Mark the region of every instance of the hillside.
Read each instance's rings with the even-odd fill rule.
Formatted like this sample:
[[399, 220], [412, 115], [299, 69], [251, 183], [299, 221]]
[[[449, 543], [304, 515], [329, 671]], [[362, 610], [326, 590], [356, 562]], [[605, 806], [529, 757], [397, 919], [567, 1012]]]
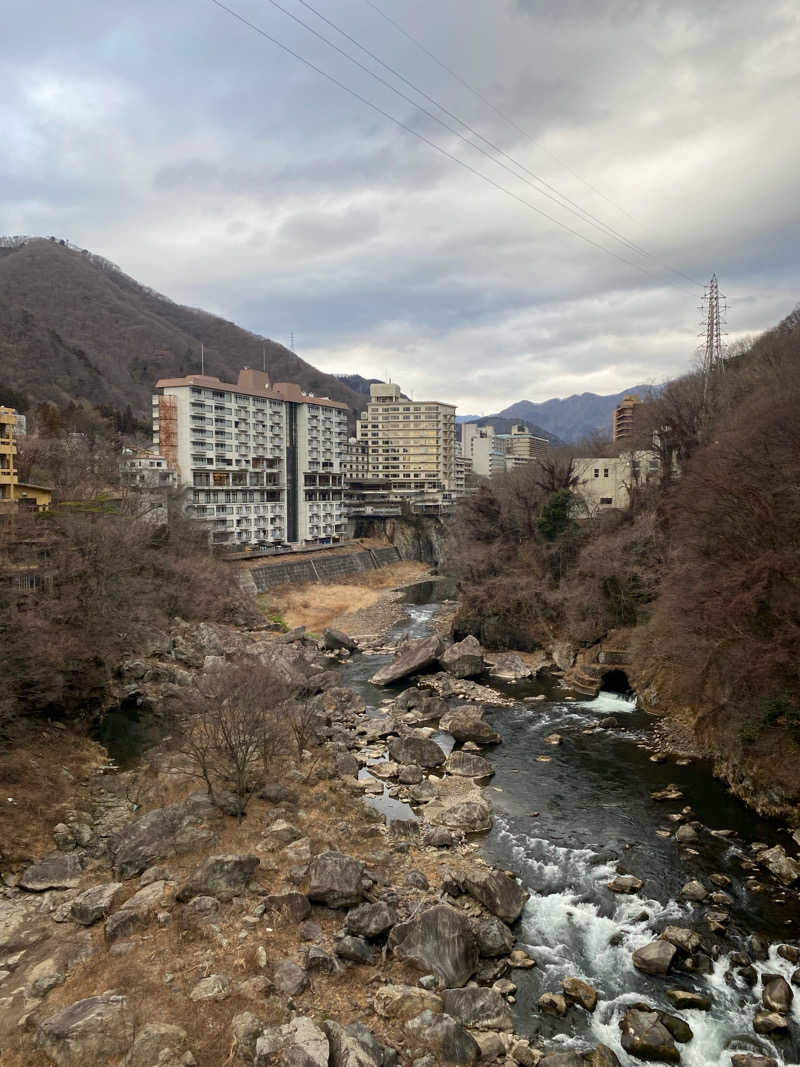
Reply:
[[152, 386], [158, 377], [179, 376], [200, 368], [201, 343], [205, 348], [206, 372], [234, 382], [241, 366], [261, 366], [264, 354], [273, 379], [296, 381], [309, 391], [348, 403], [355, 412], [363, 409], [365, 399], [339, 380], [314, 368], [283, 346], [203, 311], [179, 305], [133, 280], [103, 258], [48, 239], [30, 238], [22, 242], [0, 238], [0, 380], [4, 388], [27, 394], [32, 403], [49, 401], [61, 404], [78, 399], [123, 409], [130, 404], [135, 414], [149, 418]]
[[538, 403], [522, 400], [500, 411], [497, 415], [516, 421], [523, 420], [536, 423], [544, 429], [546, 437], [555, 433], [566, 442], [575, 443], [597, 431], [611, 435], [614, 410], [626, 394], [637, 393], [642, 400], [654, 391], [652, 385], [635, 385], [619, 393], [608, 395], [599, 395], [588, 392]]

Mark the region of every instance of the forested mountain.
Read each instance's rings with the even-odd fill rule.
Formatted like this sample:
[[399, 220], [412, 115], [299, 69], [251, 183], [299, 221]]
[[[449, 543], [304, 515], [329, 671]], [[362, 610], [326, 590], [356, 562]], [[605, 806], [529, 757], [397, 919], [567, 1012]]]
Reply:
[[643, 400], [655, 391], [652, 385], [634, 385], [624, 391], [609, 395], [600, 395], [589, 392], [537, 403], [524, 400], [515, 403], [500, 411], [497, 415], [517, 421], [522, 420], [535, 422], [546, 431], [546, 435], [555, 434], [566, 442], [575, 443], [598, 432], [611, 436], [613, 412], [624, 396], [635, 393]]
[[149, 418], [152, 386], [159, 377], [180, 376], [200, 369], [201, 343], [204, 347], [206, 372], [234, 382], [242, 366], [261, 367], [264, 356], [273, 379], [298, 381], [308, 391], [346, 402], [356, 412], [364, 407], [364, 397], [333, 376], [321, 372], [281, 345], [204, 311], [179, 305], [132, 279], [102, 257], [51, 238], [0, 238], [0, 386], [34, 404], [48, 401], [62, 406], [70, 401], [82, 400], [123, 410], [130, 404], [135, 415]]

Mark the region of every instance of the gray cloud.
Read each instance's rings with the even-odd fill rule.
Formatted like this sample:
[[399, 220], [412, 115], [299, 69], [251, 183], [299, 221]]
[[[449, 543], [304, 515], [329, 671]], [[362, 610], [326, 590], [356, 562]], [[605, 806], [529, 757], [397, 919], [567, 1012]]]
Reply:
[[[462, 409], [489, 411], [524, 397], [535, 400], [587, 390], [607, 392], [682, 372], [694, 359], [698, 292], [667, 265], [703, 282], [715, 269], [729, 298], [731, 336], [759, 331], [785, 315], [800, 296], [796, 195], [800, 145], [795, 137], [800, 16], [793, 6], [774, 0], [754, 5], [647, 0], [595, 4], [587, 0], [507, 0], [503, 6], [470, 0], [408, 1], [401, 12], [384, 0], [385, 8], [513, 120], [507, 124], [358, 0], [327, 0], [324, 13], [537, 174], [652, 253], [644, 257], [548, 200], [336, 55], [263, 0], [231, 0], [238, 11], [378, 105], [517, 195], [636, 265], [611, 258], [494, 189], [338, 89], [204, 0], [79, 1], [69, 6], [11, 0], [4, 10], [8, 47], [0, 58], [0, 111], [6, 146], [0, 180], [0, 226], [5, 232], [58, 233], [111, 258], [144, 283], [284, 342], [293, 330], [302, 355], [325, 369], [392, 376], [414, 392], [456, 401]], [[292, 0], [281, 0], [307, 22], [314, 16]]]

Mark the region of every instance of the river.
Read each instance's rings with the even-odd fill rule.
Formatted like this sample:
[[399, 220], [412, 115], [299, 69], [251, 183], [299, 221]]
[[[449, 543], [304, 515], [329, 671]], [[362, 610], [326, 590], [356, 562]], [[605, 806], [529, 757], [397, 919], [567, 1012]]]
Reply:
[[[547, 1045], [579, 1050], [602, 1041], [612, 1047], [625, 1067], [642, 1063], [620, 1050], [618, 1022], [625, 1008], [640, 1000], [675, 1013], [665, 990], [678, 987], [710, 996], [712, 1011], [677, 1011], [691, 1026], [695, 1038], [680, 1046], [681, 1062], [689, 1067], [729, 1066], [732, 1051], [759, 1052], [788, 1067], [800, 1066], [800, 993], [795, 997], [790, 1035], [780, 1039], [756, 1035], [751, 1025], [760, 1001], [760, 981], [752, 991], [730, 975], [730, 951], [747, 951], [750, 933], [765, 933], [772, 943], [769, 961], [754, 963], [758, 972], [791, 976], [796, 967], [776, 954], [777, 943], [797, 943], [800, 921], [799, 897], [763, 876], [764, 892], [749, 892], [738, 859], [754, 841], [790, 845], [785, 831], [775, 823], [759, 818], [728, 792], [703, 763], [652, 762], [648, 742], [652, 720], [621, 694], [601, 693], [595, 700], [571, 699], [551, 683], [525, 682], [512, 685], [481, 679], [515, 701], [511, 707], [492, 707], [486, 714], [504, 741], [485, 751], [497, 771], [485, 793], [494, 806], [494, 829], [483, 839], [482, 850], [488, 861], [517, 873], [532, 894], [515, 929], [519, 941], [538, 962], [534, 970], [511, 972], [518, 989], [515, 1013], [518, 1033], [543, 1037]], [[667, 979], [650, 978], [633, 969], [631, 951], [651, 941], [667, 923], [693, 927], [720, 950], [712, 974], [701, 976], [674, 970]], [[708, 885], [712, 872], [730, 877], [731, 917], [725, 938], [709, 936], [703, 916], [711, 905], [682, 901], [679, 889], [692, 878]], [[563, 1020], [540, 1014], [535, 1002], [544, 991], [560, 992], [563, 977], [579, 976], [599, 989], [600, 999], [594, 1015], [573, 1008]], [[367, 680], [391, 656], [357, 655], [342, 670], [342, 683], [359, 690], [372, 710], [405, 687], [375, 688]], [[427, 635], [439, 603], [409, 603], [407, 619], [386, 640]], [[657, 831], [676, 830], [669, 818], [688, 805], [704, 828], [689, 850]], [[644, 880], [642, 891], [632, 896], [615, 895], [606, 888], [610, 879], [623, 870]], [[388, 819], [409, 817], [407, 805], [386, 799], [377, 803]], [[677, 801], [658, 802], [649, 795], [673, 782], [684, 796]], [[409, 596], [413, 601], [436, 595], [430, 583]], [[620, 727], [597, 728], [600, 719], [614, 714]], [[556, 731], [564, 737], [561, 745], [546, 744], [545, 738]], [[711, 830], [733, 830], [736, 836], [717, 839]], [[544, 693], [546, 700], [527, 704], [523, 698]], [[437, 735], [449, 749], [453, 738]]]

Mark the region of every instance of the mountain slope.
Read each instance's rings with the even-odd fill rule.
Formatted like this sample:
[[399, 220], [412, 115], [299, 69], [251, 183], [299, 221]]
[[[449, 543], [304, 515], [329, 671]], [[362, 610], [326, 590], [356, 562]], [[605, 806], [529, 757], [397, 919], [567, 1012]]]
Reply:
[[104, 259], [48, 239], [32, 238], [0, 248], [0, 379], [6, 387], [28, 394], [32, 402], [51, 401], [58, 403], [79, 399], [123, 408], [129, 403], [136, 414], [149, 417], [152, 386], [159, 377], [180, 376], [200, 369], [201, 343], [205, 349], [206, 372], [234, 382], [242, 366], [261, 367], [264, 355], [273, 380], [295, 380], [310, 392], [343, 401], [357, 412], [364, 407], [364, 398], [337, 379], [314, 368], [285, 347], [201, 310], [182, 306], [136, 282]]
[[576, 394], [566, 398], [558, 398], [539, 403], [519, 401], [500, 411], [499, 416], [516, 420], [534, 421], [550, 433], [554, 433], [565, 440], [574, 443], [596, 431], [611, 435], [614, 410], [626, 394], [637, 393], [642, 400], [655, 390], [651, 385], [635, 385], [617, 394], [601, 395], [590, 393]]

